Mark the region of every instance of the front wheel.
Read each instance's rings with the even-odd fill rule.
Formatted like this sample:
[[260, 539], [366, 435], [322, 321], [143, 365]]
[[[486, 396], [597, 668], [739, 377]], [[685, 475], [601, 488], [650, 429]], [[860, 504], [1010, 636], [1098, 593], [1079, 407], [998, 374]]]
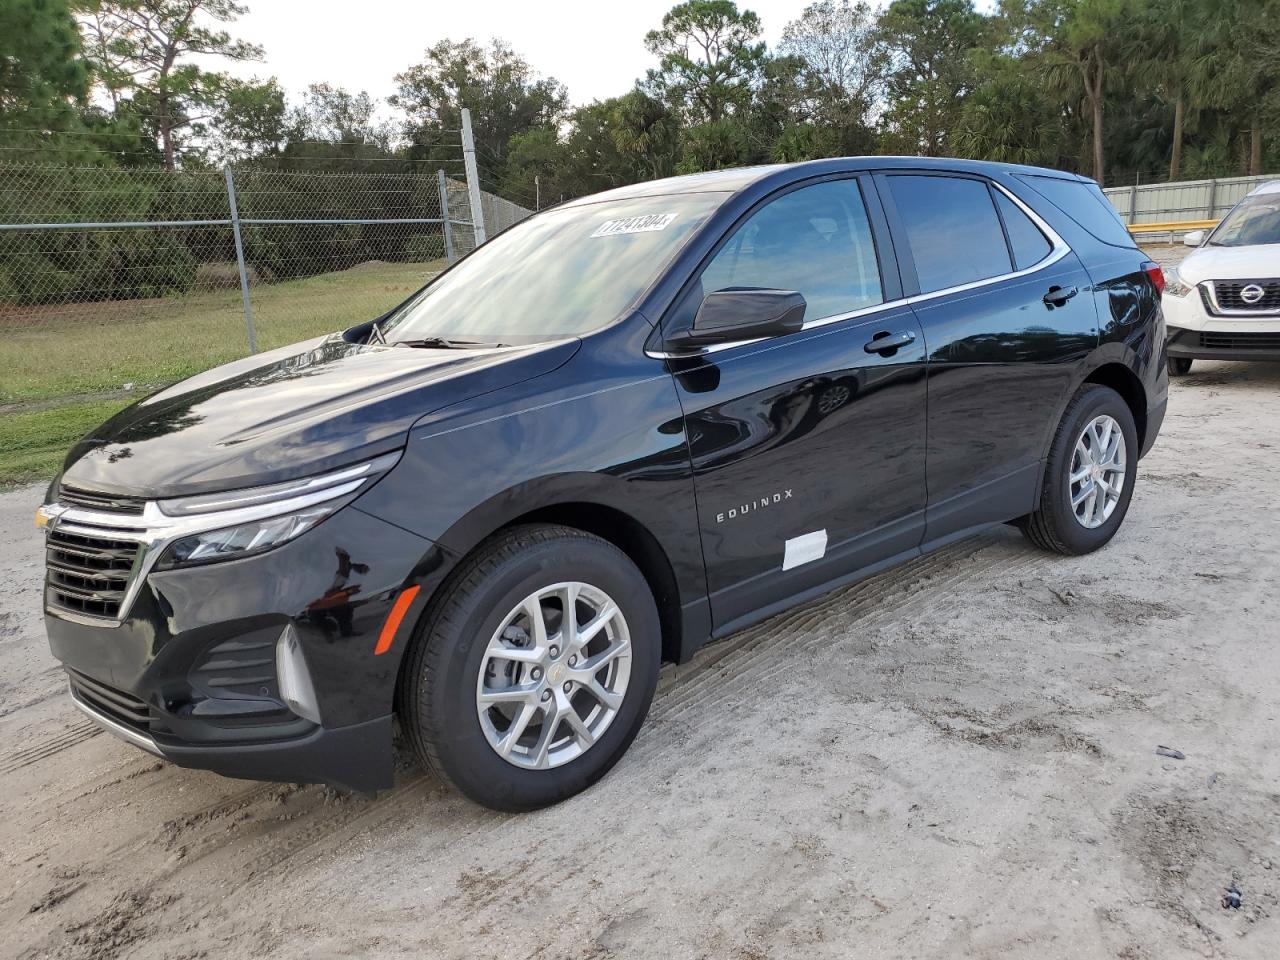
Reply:
[[1168, 357], [1167, 364], [1168, 373], [1172, 376], [1183, 376], [1190, 372], [1192, 365], [1192, 358], [1178, 357]]
[[512, 528], [483, 545], [461, 567], [415, 637], [400, 696], [399, 715], [420, 760], [475, 801], [500, 810], [531, 810], [564, 800], [596, 782], [621, 758], [642, 725], [654, 693], [660, 662], [660, 626], [654, 599], [642, 574], [622, 551], [598, 537], [571, 528], [541, 525]]
[[1037, 509], [1017, 522], [1022, 532], [1039, 547], [1059, 553], [1077, 555], [1091, 552], [1105, 545], [1116, 534], [1128, 509], [1135, 479], [1139, 447], [1133, 415], [1120, 394], [1105, 386], [1086, 383], [1067, 406], [1052, 445], [1046, 467]]

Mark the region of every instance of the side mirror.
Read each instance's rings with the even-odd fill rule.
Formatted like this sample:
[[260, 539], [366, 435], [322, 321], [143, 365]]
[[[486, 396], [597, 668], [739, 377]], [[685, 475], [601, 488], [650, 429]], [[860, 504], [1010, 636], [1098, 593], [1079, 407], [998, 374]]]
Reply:
[[807, 305], [803, 296], [797, 291], [761, 288], [730, 288], [709, 293], [703, 300], [690, 328], [671, 335], [665, 340], [668, 346], [677, 349], [695, 348], [727, 342], [762, 338], [795, 332], [802, 328]]
[[1205, 230], [1194, 230], [1185, 234], [1183, 238], [1183, 244], [1189, 247], [1199, 247], [1203, 242], [1205, 238]]

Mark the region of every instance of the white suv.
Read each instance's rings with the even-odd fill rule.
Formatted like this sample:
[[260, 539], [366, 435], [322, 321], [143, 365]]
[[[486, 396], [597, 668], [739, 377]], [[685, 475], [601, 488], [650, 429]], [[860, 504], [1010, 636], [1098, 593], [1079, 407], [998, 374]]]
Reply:
[[1168, 331], [1168, 363], [1170, 375], [1187, 374], [1194, 359], [1255, 360], [1280, 360], [1280, 181], [1272, 181], [1255, 189], [1234, 207], [1206, 239], [1204, 231], [1188, 233], [1183, 242], [1198, 249], [1175, 268], [1165, 271], [1167, 281], [1162, 300]]

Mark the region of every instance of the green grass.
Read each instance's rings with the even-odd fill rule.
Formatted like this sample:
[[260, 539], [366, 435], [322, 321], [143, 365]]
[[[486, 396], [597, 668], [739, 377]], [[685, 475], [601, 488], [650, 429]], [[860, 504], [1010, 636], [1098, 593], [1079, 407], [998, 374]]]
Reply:
[[[0, 486], [49, 478], [56, 469], [68, 446], [130, 401], [130, 396], [87, 400], [84, 395], [117, 391], [133, 383], [141, 394], [150, 386], [170, 383], [247, 354], [244, 317], [239, 289], [205, 291], [178, 298], [69, 305], [61, 307], [24, 309], [20, 315], [0, 314], [0, 404], [17, 405], [0, 414]], [[266, 350], [346, 327], [378, 315], [404, 299], [444, 264], [436, 262], [427, 264], [370, 263], [345, 271], [253, 288], [253, 305], [259, 350]], [[22, 404], [46, 406], [63, 398], [67, 403], [24, 412]]]
[[70, 446], [95, 426], [111, 416], [127, 404], [129, 400], [100, 400], [91, 402], [68, 404], [34, 412], [6, 413], [0, 421], [0, 486], [47, 480], [57, 471]]

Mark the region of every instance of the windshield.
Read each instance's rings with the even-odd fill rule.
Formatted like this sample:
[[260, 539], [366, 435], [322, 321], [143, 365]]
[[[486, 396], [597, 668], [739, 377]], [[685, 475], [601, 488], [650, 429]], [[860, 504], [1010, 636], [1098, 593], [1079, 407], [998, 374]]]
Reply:
[[454, 341], [523, 343], [585, 333], [603, 327], [622, 315], [692, 233], [727, 196], [720, 192], [638, 198], [554, 209], [537, 215], [492, 239], [405, 304], [382, 327], [388, 343], [439, 338]]
[[1280, 244], [1280, 194], [1269, 193], [1247, 197], [1232, 209], [1213, 233], [1209, 241], [1209, 245], [1230, 247], [1268, 244]]

